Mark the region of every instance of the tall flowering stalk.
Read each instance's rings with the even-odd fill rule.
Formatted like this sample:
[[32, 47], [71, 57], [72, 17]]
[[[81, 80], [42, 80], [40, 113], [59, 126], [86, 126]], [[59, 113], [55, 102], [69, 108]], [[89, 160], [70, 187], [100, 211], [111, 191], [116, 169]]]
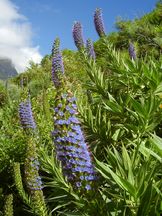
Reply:
[[60, 73], [63, 74], [64, 72], [64, 66], [63, 64], [61, 51], [59, 49], [60, 43], [59, 38], [56, 38], [53, 45], [52, 52], [52, 80], [56, 88], [57, 87], [60, 85], [59, 77], [58, 77]]
[[23, 202], [28, 204], [28, 197], [25, 192], [24, 189], [22, 180], [21, 171], [20, 163], [15, 162], [13, 165], [13, 176], [15, 185], [17, 190], [20, 197], [22, 198]]
[[36, 127], [36, 126], [33, 116], [31, 106], [30, 100], [26, 100], [25, 102], [21, 102], [19, 105], [19, 114], [21, 125], [23, 128], [24, 129], [28, 129], [26, 128], [30, 129], [28, 128], [35, 129]]
[[54, 85], [56, 88], [60, 86], [60, 88], [62, 83], [61, 83], [64, 72], [64, 66], [62, 56], [62, 54], [60, 50], [60, 39], [58, 38], [57, 37], [54, 41], [52, 48], [52, 80], [54, 84]]
[[98, 8], [95, 10], [94, 17], [94, 22], [96, 30], [99, 36], [101, 37], [106, 35], [105, 32], [105, 28], [102, 15], [102, 12], [100, 8]]
[[96, 57], [94, 49], [93, 44], [91, 40], [92, 39], [88, 39], [86, 42], [86, 47], [87, 53], [89, 57], [95, 60]]
[[27, 140], [26, 157], [24, 165], [25, 176], [25, 180], [26, 186], [31, 197], [32, 201], [34, 205], [34, 209], [37, 214], [43, 216], [47, 215], [46, 212], [46, 206], [44, 200], [42, 189], [42, 183], [41, 179], [39, 175], [39, 164], [37, 154], [37, 150], [34, 138], [32, 135], [36, 128], [36, 125], [33, 117], [30, 100], [26, 100], [25, 102], [20, 103], [19, 108], [19, 113], [21, 124], [23, 128], [26, 132], [28, 136], [26, 138]]
[[55, 106], [54, 110], [55, 114], [54, 119], [54, 130], [52, 133], [53, 138], [56, 151], [57, 159], [61, 161], [63, 172], [67, 179], [72, 184], [74, 188], [80, 191], [91, 190], [93, 183], [96, 178], [95, 170], [92, 164], [91, 156], [87, 145], [85, 141], [84, 135], [81, 128], [81, 124], [77, 117], [78, 115], [77, 107], [76, 103], [76, 99], [70, 91], [66, 90], [66, 86], [62, 86], [63, 88], [59, 90], [55, 102]]
[[83, 33], [82, 26], [80, 22], [75, 22], [73, 26], [72, 32], [73, 34], [74, 42], [75, 44], [78, 49], [79, 50], [83, 48], [84, 48], [85, 44], [84, 45]]
[[25, 177], [26, 185], [28, 189], [31, 194], [35, 191], [41, 191], [43, 187], [42, 184], [42, 182], [38, 172], [39, 170], [39, 163], [36, 150], [36, 146], [34, 145], [33, 140], [32, 138], [28, 138], [28, 145], [26, 154], [27, 156], [25, 160]]
[[10, 194], [5, 196], [4, 209], [4, 214], [2, 215], [7, 216], [13, 216], [14, 215], [13, 210], [13, 194]]
[[129, 48], [128, 49], [130, 58], [134, 60], [136, 59], [136, 54], [135, 49], [133, 43], [130, 42], [129, 44]]

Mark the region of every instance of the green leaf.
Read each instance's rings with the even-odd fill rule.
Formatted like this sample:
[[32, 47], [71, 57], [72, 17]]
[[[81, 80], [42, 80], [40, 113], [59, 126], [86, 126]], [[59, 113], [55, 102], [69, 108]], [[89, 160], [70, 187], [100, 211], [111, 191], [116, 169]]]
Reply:
[[158, 95], [161, 96], [162, 94], [162, 83], [160, 83], [157, 87], [154, 93], [156, 94], [154, 95]]
[[136, 190], [134, 186], [126, 180], [121, 177], [117, 175], [112, 171], [110, 167], [102, 162], [101, 162], [96, 159], [96, 162], [99, 167], [99, 168], [96, 169], [102, 174], [102, 176], [109, 180], [110, 179], [109, 174], [110, 174], [114, 181], [124, 190], [128, 192], [131, 196], [136, 197]]
[[152, 199], [152, 183], [151, 181], [149, 185], [148, 185], [146, 190], [143, 196], [142, 197], [139, 208], [138, 209], [137, 216], [148, 215], [150, 207], [150, 206]]
[[150, 139], [151, 142], [154, 146], [162, 158], [162, 138], [161, 138], [154, 134], [152, 134], [152, 139]]
[[132, 163], [132, 162], [126, 149], [123, 144], [122, 151], [123, 159], [126, 171], [127, 169], [128, 171], [128, 180], [133, 186], [134, 184], [134, 178], [133, 172], [132, 168], [133, 170]]
[[117, 141], [120, 133], [121, 129], [117, 129], [113, 135], [112, 138], [114, 141]]

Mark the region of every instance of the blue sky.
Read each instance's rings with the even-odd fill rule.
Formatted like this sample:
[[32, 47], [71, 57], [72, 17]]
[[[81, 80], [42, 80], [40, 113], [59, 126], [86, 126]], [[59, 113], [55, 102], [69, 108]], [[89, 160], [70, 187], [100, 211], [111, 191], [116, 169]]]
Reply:
[[32, 61], [36, 63], [39, 63], [44, 55], [51, 53], [51, 49], [53, 42], [56, 37], [60, 37], [61, 41], [61, 48], [75, 49], [75, 48], [72, 36], [72, 28], [74, 21], [79, 21], [83, 24], [84, 39], [91, 38], [94, 42], [99, 38], [94, 28], [93, 19], [94, 12], [97, 7], [101, 8], [103, 12], [103, 16], [107, 33], [115, 30], [115, 25], [116, 18], [120, 16], [124, 19], [131, 19], [140, 17], [154, 8], [157, 0], [86, 0], [32, 0], [0, 0], [0, 53], [0, 58], [7, 58], [11, 59], [17, 71], [21, 73], [30, 65], [29, 62]]
[[83, 24], [85, 38], [90, 38], [95, 41], [98, 37], [95, 31], [93, 23], [93, 15], [95, 8], [100, 7], [103, 11], [103, 16], [107, 32], [110, 32], [114, 30], [114, 24], [117, 17], [120, 16], [124, 18], [128, 18], [133, 19], [133, 18], [142, 16], [143, 14], [152, 10], [155, 6], [156, 0], [92, 0], [87, 1], [81, 0], [20, 0], [12, 0], [19, 8], [19, 12], [27, 17], [32, 26], [33, 34], [33, 45], [40, 45], [40, 51], [42, 55], [49, 54], [53, 40], [56, 36], [60, 37], [61, 41], [62, 48], [76, 49], [75, 48], [72, 37], [72, 26], [74, 21], [79, 21]]
[[56, 36], [60, 37], [62, 49], [63, 48], [75, 49], [72, 36], [72, 26], [74, 21], [79, 21], [82, 23], [85, 38], [90, 38], [95, 41], [98, 37], [93, 24], [93, 15], [95, 8], [99, 7], [102, 8], [103, 13], [103, 17], [105, 22], [106, 31], [110, 32], [114, 30], [114, 24], [117, 17], [120, 16], [126, 19], [128, 18], [133, 19], [133, 18], [142, 16], [144, 13], [149, 12], [153, 9], [157, 1], [155, 0], [90, 0], [38, 0], [11, 0], [18, 8], [18, 12], [26, 17], [31, 25], [33, 35], [32, 40], [33, 46], [39, 45], [40, 53], [43, 55], [50, 53], [51, 47], [53, 41]]

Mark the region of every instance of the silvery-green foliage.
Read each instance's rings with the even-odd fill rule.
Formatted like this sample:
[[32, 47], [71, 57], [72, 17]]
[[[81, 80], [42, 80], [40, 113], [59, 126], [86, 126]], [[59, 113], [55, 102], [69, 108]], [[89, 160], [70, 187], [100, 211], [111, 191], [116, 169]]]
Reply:
[[[135, 61], [121, 55], [121, 53], [116, 51], [106, 38], [102, 38], [103, 45], [107, 51], [105, 57], [107, 60], [107, 70], [109, 73], [103, 72], [99, 66], [95, 62], [88, 59], [86, 54], [83, 50], [81, 53], [83, 60], [86, 65], [87, 74], [92, 81], [87, 84], [87, 89], [91, 91], [93, 103], [87, 104], [83, 104], [79, 106], [88, 140], [91, 144], [94, 152], [97, 158], [97, 168], [103, 178], [103, 183], [100, 189], [102, 196], [106, 203], [108, 202], [110, 209], [110, 215], [116, 213], [118, 215], [148, 215], [161, 212], [160, 206], [161, 194], [160, 189], [161, 185], [160, 178], [162, 172], [161, 167], [161, 153], [159, 149], [160, 138], [154, 136], [152, 140], [150, 133], [158, 133], [161, 137], [161, 95], [162, 91], [161, 86], [161, 66], [158, 61], [139, 60]], [[149, 195], [149, 202], [145, 201]], [[152, 145], [154, 142], [154, 148]]]

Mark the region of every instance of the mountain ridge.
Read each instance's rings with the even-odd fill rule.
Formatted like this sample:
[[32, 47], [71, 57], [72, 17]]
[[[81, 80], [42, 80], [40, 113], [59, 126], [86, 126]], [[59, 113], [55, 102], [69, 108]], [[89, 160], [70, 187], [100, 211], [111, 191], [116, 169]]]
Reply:
[[11, 59], [7, 58], [0, 58], [0, 79], [5, 80], [14, 76], [18, 75], [17, 70], [15, 68], [14, 64], [13, 64]]

